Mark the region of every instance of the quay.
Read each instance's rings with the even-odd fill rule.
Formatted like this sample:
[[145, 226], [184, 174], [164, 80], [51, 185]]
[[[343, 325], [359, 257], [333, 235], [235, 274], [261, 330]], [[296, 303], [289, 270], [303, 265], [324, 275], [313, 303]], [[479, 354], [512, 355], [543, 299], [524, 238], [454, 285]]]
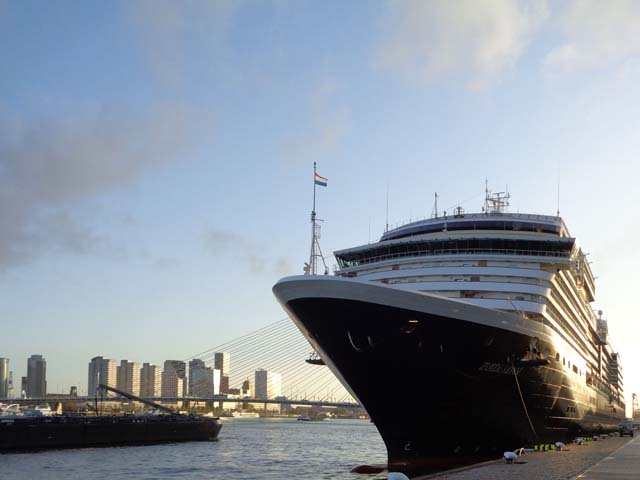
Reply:
[[584, 473], [577, 477], [578, 480], [630, 480], [640, 478], [640, 444], [637, 437], [621, 448], [605, 458]]
[[445, 472], [417, 477], [412, 480], [510, 480], [516, 478], [520, 480], [627, 480], [640, 478], [640, 438], [609, 437], [604, 440], [588, 442], [582, 445], [571, 444], [563, 451], [532, 452], [524, 455], [515, 464], [506, 464], [504, 459], [497, 460]]

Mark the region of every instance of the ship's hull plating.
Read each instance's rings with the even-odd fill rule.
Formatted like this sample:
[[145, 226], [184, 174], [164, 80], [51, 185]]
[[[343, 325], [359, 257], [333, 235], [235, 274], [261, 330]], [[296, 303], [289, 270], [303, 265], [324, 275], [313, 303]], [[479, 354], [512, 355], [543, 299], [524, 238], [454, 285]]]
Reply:
[[[614, 429], [624, 417], [624, 412], [614, 412], [602, 395], [586, 385], [585, 377], [567, 370], [555, 358], [556, 340], [538, 324], [528, 331], [526, 320], [496, 311], [490, 319], [487, 309], [381, 286], [366, 285], [340, 279], [326, 278], [316, 280], [294, 278], [278, 282], [273, 291], [299, 327], [330, 367], [366, 409], [386, 444], [390, 466], [406, 470], [435, 471], [536, 443], [563, 441], [575, 434]], [[551, 360], [547, 366], [523, 366], [517, 361], [524, 357], [535, 358], [529, 347], [535, 335], [537, 350]]]
[[126, 416], [72, 417], [66, 416], [40, 417], [0, 417], [0, 452], [69, 448], [153, 444], [192, 441], [203, 441], [216, 440], [221, 426], [217, 419], [183, 416]]

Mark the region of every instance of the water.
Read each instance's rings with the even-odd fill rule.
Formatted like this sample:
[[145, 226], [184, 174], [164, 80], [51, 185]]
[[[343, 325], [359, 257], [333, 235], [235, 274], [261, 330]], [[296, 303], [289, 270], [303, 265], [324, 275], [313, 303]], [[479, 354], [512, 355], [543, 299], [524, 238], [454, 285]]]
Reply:
[[29, 479], [68, 480], [117, 478], [138, 480], [173, 479], [222, 479], [229, 480], [262, 479], [333, 479], [368, 480], [385, 478], [385, 476], [351, 474], [349, 470], [358, 464], [386, 463], [386, 449], [377, 431], [371, 422], [360, 420], [327, 420], [320, 422], [299, 422], [294, 419], [232, 419], [224, 422], [218, 442], [195, 442], [152, 446], [79, 449], [0, 455], [0, 479], [5, 480], [25, 480]]

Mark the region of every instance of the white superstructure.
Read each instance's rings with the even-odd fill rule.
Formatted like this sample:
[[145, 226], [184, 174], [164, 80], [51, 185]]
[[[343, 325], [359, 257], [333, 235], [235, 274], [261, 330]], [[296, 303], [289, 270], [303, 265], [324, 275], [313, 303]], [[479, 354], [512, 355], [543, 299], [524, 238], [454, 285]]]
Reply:
[[334, 252], [338, 263], [336, 275], [369, 282], [382, 283], [394, 288], [452, 299], [492, 309], [511, 312], [548, 325], [565, 341], [565, 351], [547, 353], [563, 360], [564, 368], [584, 377], [586, 383], [611, 392], [612, 397], [619, 401], [622, 391], [622, 375], [617, 356], [606, 340], [606, 321], [590, 307], [595, 297], [594, 278], [585, 254], [560, 217], [554, 216], [507, 213], [507, 197], [487, 193], [483, 213], [466, 214], [459, 207], [454, 215], [446, 215], [407, 224], [384, 233], [379, 242]]

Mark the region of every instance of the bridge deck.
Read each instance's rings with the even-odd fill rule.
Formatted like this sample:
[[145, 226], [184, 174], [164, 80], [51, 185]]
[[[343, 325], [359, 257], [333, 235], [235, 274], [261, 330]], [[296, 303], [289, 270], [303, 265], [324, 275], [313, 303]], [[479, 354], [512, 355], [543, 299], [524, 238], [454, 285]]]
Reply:
[[[174, 403], [181, 402], [202, 403], [206, 402], [223, 403], [242, 403], [296, 405], [307, 406], [334, 407], [351, 408], [361, 408], [360, 404], [347, 402], [338, 402], [322, 400], [289, 399], [285, 398], [273, 399], [251, 398], [232, 398], [220, 396], [212, 397], [141, 397], [145, 400], [156, 402], [161, 402]], [[53, 403], [67, 402], [90, 403], [95, 401], [95, 397], [80, 396], [78, 397], [51, 397], [25, 398], [5, 400], [7, 403], [30, 404]], [[112, 396], [99, 397], [98, 401], [117, 402], [127, 402], [131, 400], [116, 395]]]

